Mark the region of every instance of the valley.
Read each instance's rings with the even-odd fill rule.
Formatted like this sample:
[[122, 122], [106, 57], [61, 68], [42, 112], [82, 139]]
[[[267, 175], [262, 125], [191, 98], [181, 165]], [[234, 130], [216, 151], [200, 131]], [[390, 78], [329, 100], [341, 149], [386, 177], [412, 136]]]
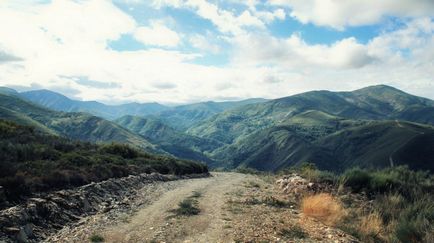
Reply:
[[[32, 125], [45, 132], [91, 142], [121, 142], [152, 152], [206, 163], [210, 168], [229, 169], [247, 167], [262, 171], [276, 171], [306, 162], [315, 163], [319, 168], [334, 171], [343, 171], [354, 166], [360, 166], [364, 168], [383, 168], [393, 165], [407, 165], [411, 168], [433, 171], [434, 121], [429, 114], [434, 108], [434, 101], [409, 94], [389, 86], [379, 85], [348, 92], [314, 91], [273, 100], [255, 99], [233, 102], [207, 102], [170, 107], [154, 103], [151, 109], [149, 103], [134, 103], [117, 106], [109, 106], [101, 103], [77, 101], [47, 90], [23, 92], [19, 93], [13, 90], [4, 88], [1, 95], [2, 103], [0, 110], [4, 118], [23, 124]], [[95, 111], [111, 111], [111, 115], [101, 114]], [[98, 108], [93, 109], [89, 104], [97, 104]]]

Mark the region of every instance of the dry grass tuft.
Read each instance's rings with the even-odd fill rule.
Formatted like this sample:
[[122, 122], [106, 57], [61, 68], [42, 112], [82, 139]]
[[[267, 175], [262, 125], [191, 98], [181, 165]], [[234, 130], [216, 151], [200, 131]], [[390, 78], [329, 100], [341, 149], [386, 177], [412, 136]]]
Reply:
[[305, 216], [311, 217], [315, 218], [328, 225], [334, 225], [341, 220], [344, 215], [346, 214], [344, 209], [339, 201], [330, 194], [326, 193], [321, 193], [316, 195], [308, 196], [304, 197], [301, 205], [301, 209]]
[[379, 237], [382, 232], [384, 231], [385, 227], [383, 223], [381, 215], [377, 212], [373, 212], [363, 217], [362, 216], [359, 227], [358, 229], [362, 236], [364, 236], [366, 241], [368, 242], [368, 240], [366, 239], [374, 238], [374, 239]]

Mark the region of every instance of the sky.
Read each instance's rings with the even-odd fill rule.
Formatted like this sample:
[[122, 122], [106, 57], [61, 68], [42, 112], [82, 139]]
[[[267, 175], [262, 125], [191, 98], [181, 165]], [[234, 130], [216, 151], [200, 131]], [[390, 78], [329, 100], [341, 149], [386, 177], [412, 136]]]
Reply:
[[9, 0], [0, 0], [0, 86], [6, 86], [21, 90], [50, 89], [75, 99], [99, 101], [112, 104], [131, 102], [189, 103], [212, 100], [217, 101], [237, 100], [256, 97], [277, 98], [312, 90], [332, 90], [337, 91], [352, 90], [376, 84], [390, 85], [413, 94], [434, 99], [434, 0], [428, 0], [186, 0]]

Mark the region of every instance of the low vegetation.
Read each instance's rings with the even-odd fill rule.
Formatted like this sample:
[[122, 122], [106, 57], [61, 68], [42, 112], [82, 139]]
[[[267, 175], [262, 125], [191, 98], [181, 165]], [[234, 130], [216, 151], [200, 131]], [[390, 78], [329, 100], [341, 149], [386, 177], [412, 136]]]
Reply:
[[318, 219], [326, 224], [330, 225], [334, 225], [342, 219], [345, 215], [345, 211], [342, 205], [339, 200], [330, 194], [326, 193], [322, 193], [314, 195], [305, 197], [302, 201], [301, 206], [301, 210], [304, 214], [304, 215]]
[[193, 195], [183, 200], [179, 203], [177, 208], [170, 211], [173, 213], [177, 216], [189, 216], [196, 215], [200, 213], [200, 210], [198, 206], [198, 202], [197, 198], [201, 197], [201, 193], [199, 192], [193, 192]]
[[112, 143], [104, 145], [75, 141], [55, 136], [50, 136], [42, 133], [32, 127], [18, 125], [14, 123], [0, 120], [0, 186], [4, 189], [4, 194], [0, 200], [0, 205], [5, 201], [16, 202], [33, 193], [74, 187], [111, 178], [117, 178], [142, 173], [158, 172], [164, 174], [174, 174], [179, 175], [197, 173], [204, 173], [208, 171], [206, 165], [191, 161], [175, 159], [176, 158], [148, 154], [126, 145]]
[[90, 242], [97, 243], [104, 242], [105, 240], [101, 235], [95, 234], [93, 235], [89, 238]]
[[300, 227], [295, 225], [295, 226], [285, 229], [281, 230], [280, 235], [286, 239], [303, 239], [308, 237], [308, 234]]
[[332, 183], [336, 196], [324, 193], [306, 196], [302, 202], [301, 207], [305, 215], [314, 217], [328, 224], [332, 223], [343, 230], [359, 238], [364, 242], [434, 242], [434, 186], [434, 176], [427, 172], [413, 171], [403, 166], [379, 170], [371, 170], [355, 168], [346, 171], [340, 175], [335, 175], [329, 172], [320, 172], [313, 167], [309, 168], [297, 169], [301, 174], [308, 175], [314, 181], [321, 183]]

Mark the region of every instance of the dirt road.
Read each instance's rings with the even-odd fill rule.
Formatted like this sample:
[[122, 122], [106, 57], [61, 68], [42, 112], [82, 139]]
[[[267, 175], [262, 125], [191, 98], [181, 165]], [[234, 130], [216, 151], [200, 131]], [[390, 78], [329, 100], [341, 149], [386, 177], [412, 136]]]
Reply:
[[[224, 242], [228, 241], [228, 236], [223, 229], [224, 225], [222, 208], [225, 202], [225, 194], [229, 193], [246, 180], [249, 176], [235, 173], [215, 173], [211, 178], [191, 180], [179, 183], [179, 187], [167, 192], [151, 205], [143, 208], [127, 222], [107, 229], [102, 234], [107, 241], [122, 242], [164, 241], [169, 242]], [[170, 209], [176, 208], [178, 203], [193, 194], [193, 192], [198, 192], [202, 195], [199, 200], [199, 207], [201, 211], [199, 215], [192, 217], [170, 217], [173, 213], [169, 212]]]
[[[67, 229], [59, 232], [59, 236], [52, 237], [48, 241], [67, 242], [87, 242], [92, 235], [102, 236], [106, 242], [230, 242], [231, 234], [225, 230], [225, 215], [224, 207], [227, 196], [253, 177], [249, 175], [234, 173], [213, 173], [213, 177], [205, 178], [184, 180], [160, 183], [153, 185], [154, 189], [144, 188], [144, 192], [139, 194], [141, 198], [135, 200], [148, 202], [137, 208], [135, 213], [124, 217], [116, 215], [108, 220], [104, 214], [93, 216], [71, 231]], [[201, 193], [199, 200], [200, 214], [193, 217], [174, 217], [170, 210], [176, 208], [179, 202], [193, 194], [195, 192]]]
[[[143, 187], [135, 194], [134, 199], [126, 202], [125, 206], [82, 218], [78, 223], [65, 227], [47, 238], [45, 242], [97, 242], [102, 240], [106, 242], [179, 242], [280, 242], [357, 242], [351, 237], [339, 230], [327, 226], [317, 221], [303, 217], [296, 205], [296, 201], [291, 195], [284, 193], [274, 185], [275, 177], [266, 175], [260, 176], [235, 173], [213, 173], [211, 178], [189, 179], [164, 182], [154, 182]], [[184, 216], [174, 215], [172, 210], [178, 207], [178, 202], [195, 195], [200, 213], [196, 215]]]

